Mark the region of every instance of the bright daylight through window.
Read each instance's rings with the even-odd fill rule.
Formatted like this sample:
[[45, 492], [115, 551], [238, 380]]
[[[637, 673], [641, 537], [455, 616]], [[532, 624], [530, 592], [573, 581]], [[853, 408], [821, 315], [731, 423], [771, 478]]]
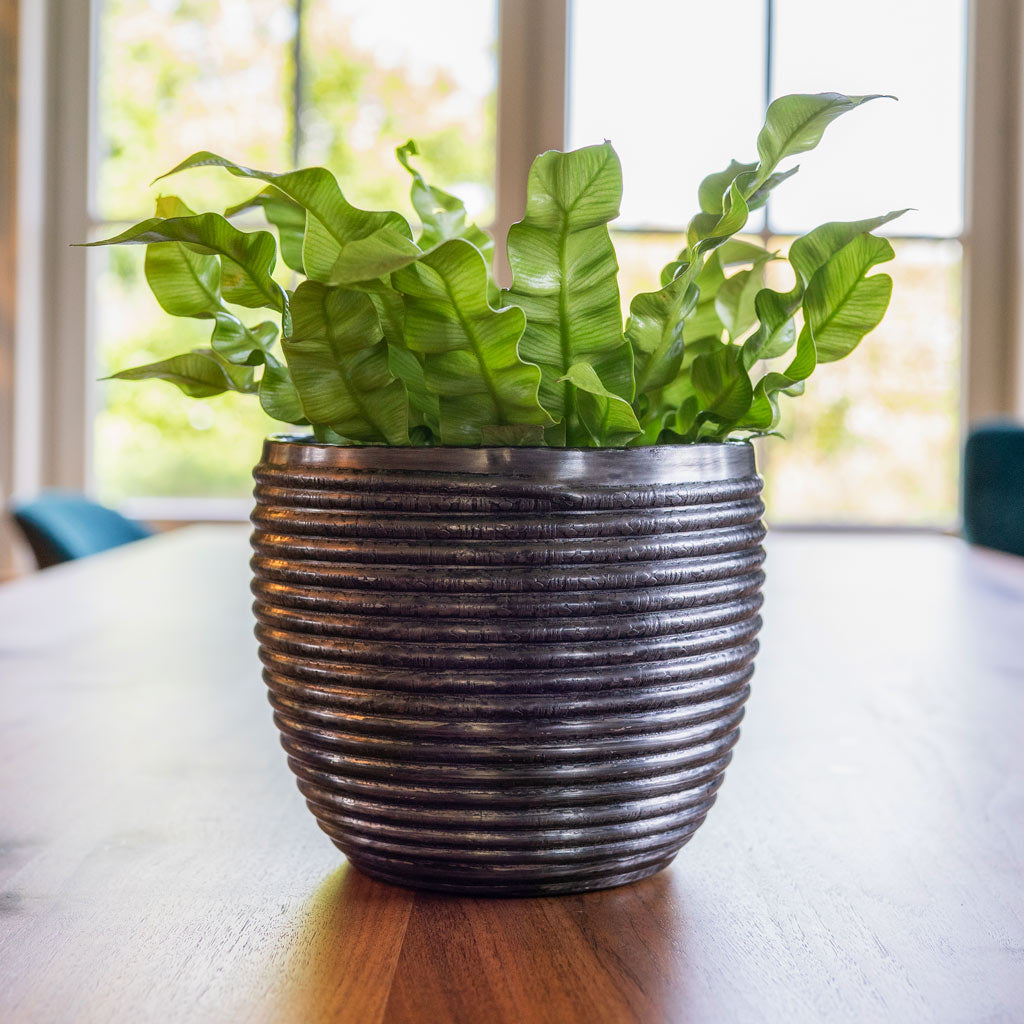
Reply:
[[[842, 522], [944, 525], [955, 519], [960, 397], [960, 304], [965, 14], [963, 0], [861, 0], [858, 17], [827, 51], [807, 43], [824, 32], [831, 12], [815, 0], [740, 0], [714, 5], [632, 0], [627, 17], [618, 0], [577, 0], [571, 6], [566, 142], [573, 147], [611, 139], [622, 158], [626, 188], [616, 234], [623, 296], [654, 287], [659, 267], [682, 245], [681, 228], [695, 210], [697, 182], [706, 171], [755, 156], [733, 148], [756, 135], [769, 96], [829, 89], [896, 94], [900, 103], [875, 103], [870, 118], [846, 117], [800, 170], [800, 188], [780, 187], [749, 223], [774, 248], [785, 250], [791, 238], [833, 215], [852, 220], [912, 204], [918, 208], [891, 226], [897, 257], [886, 269], [896, 279], [890, 313], [853, 359], [823, 369], [783, 417], [784, 443], [772, 438], [759, 443], [769, 517], [776, 522]], [[393, 148], [415, 134], [428, 178], [465, 196], [477, 221], [488, 223], [494, 211], [498, 21], [494, 4], [472, 0], [438, 0], [427, 6], [380, 0], [102, 0], [98, 53], [97, 194], [107, 198], [92, 211], [97, 239], [149, 214], [154, 193], [140, 186], [197, 149], [212, 148], [248, 165], [275, 169], [321, 162], [335, 170], [350, 200], [367, 206], [409, 210], [403, 176], [395, 172]], [[197, 404], [165, 384], [103, 383], [94, 433], [94, 472], [97, 491], [107, 501], [152, 496], [245, 497], [262, 436], [276, 428], [254, 403], [234, 394]], [[194, 323], [164, 316], [144, 284], [141, 247], [93, 252], [93, 327], [99, 375], [203, 344]], [[246, 199], [252, 189], [211, 170], [174, 185], [194, 207]], [[685, 128], [667, 114], [685, 89], [676, 56], [686, 51], [686, 80], [714, 81], [713, 97], [685, 104]], [[686, 39], [727, 37], [731, 56], [726, 76], [714, 49], [689, 46]]]
[[[835, 10], [817, 0], [773, 0], [770, 38], [765, 0], [739, 0], [712, 6], [632, 0], [627, 20], [615, 0], [576, 0], [572, 25], [569, 132], [571, 147], [611, 138], [622, 158], [626, 185], [616, 241], [626, 295], [651, 285], [663, 263], [684, 244], [681, 229], [696, 208], [697, 185], [706, 171], [757, 155], [734, 151], [735, 141], [753, 138], [762, 120], [766, 95], [841, 89], [849, 94], [880, 92], [896, 94], [899, 103], [876, 102], [864, 118], [854, 114], [833, 129], [816, 152], [802, 160], [798, 180], [773, 192], [761, 221], [750, 219], [771, 247], [785, 249], [793, 236], [829, 219], [857, 219], [913, 205], [917, 208], [880, 232], [895, 237], [896, 260], [885, 268], [894, 278], [892, 305], [881, 326], [864, 341], [855, 358], [822, 368], [797, 403], [783, 404], [782, 441], [770, 437], [758, 445], [770, 521], [950, 524], [956, 515], [960, 385], [960, 307], [965, 19], [963, 0], [863, 0], [840, 36], [830, 32]], [[684, 126], [665, 116], [665, 99], [686, 94], [674, 55], [682, 45], [686, 53], [686, 79], [714, 82], [713, 98], [685, 104]], [[719, 39], [729, 36], [729, 73], [721, 74], [721, 57], [713, 48], [686, 46], [686, 38]], [[626, 61], [628, 75], [607, 75], [608, 66]], [[827, 35], [829, 47], [813, 45]], [[618, 18], [614, 35], [606, 26]]]
[[[337, 173], [349, 199], [359, 205], [400, 209], [411, 218], [405, 173], [395, 161], [394, 148], [414, 132], [424, 155], [417, 161], [431, 180], [456, 186], [483, 224], [493, 216], [495, 132], [496, 12], [490, 4], [440, 0], [416, 8], [396, 0], [307, 0], [302, 4], [301, 39], [297, 48], [295, 4], [286, 0], [105, 0], [101, 11], [99, 109], [99, 195], [118, 197], [118, 206], [97, 211], [96, 239], [150, 214], [154, 191], [141, 186], [193, 151], [210, 147], [251, 166], [280, 170], [292, 164], [293, 147], [300, 165], [323, 163]], [[235, 394], [198, 404], [165, 384], [140, 386], [116, 381], [105, 383], [94, 435], [94, 471], [99, 494], [108, 502], [153, 495], [245, 497], [252, 491], [251, 471], [263, 437], [281, 427], [245, 396]], [[151, 295], [142, 273], [144, 251], [143, 247], [96, 252], [96, 341], [101, 374], [207, 343], [200, 324], [165, 315]], [[254, 189], [215, 171], [196, 171], [173, 186], [193, 208], [222, 207], [249, 197]], [[281, 265], [278, 277], [287, 288], [289, 271]], [[302, 68], [296, 89], [296, 51]]]

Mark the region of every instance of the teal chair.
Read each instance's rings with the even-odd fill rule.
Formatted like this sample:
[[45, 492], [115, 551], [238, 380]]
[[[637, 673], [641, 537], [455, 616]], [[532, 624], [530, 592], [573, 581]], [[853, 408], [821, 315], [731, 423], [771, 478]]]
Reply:
[[967, 439], [964, 457], [963, 529], [965, 538], [974, 544], [1024, 556], [1024, 426], [1008, 423], [992, 423], [972, 429]]
[[35, 500], [12, 507], [12, 516], [29, 543], [40, 569], [80, 558], [150, 536], [149, 530], [114, 511], [73, 492], [45, 491]]

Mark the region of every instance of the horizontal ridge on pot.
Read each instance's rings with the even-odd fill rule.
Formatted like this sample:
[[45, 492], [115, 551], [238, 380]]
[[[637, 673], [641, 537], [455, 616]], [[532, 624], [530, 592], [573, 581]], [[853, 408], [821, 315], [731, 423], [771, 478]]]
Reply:
[[276, 724], [300, 789], [324, 831], [363, 871], [391, 882], [457, 892], [516, 895], [584, 891], [628, 882], [663, 868], [699, 826], [715, 798], [737, 738], [756, 652], [763, 561], [760, 486], [750, 445], [739, 443], [586, 450], [339, 447], [285, 438], [268, 440], [255, 476], [253, 586], [260, 652]]

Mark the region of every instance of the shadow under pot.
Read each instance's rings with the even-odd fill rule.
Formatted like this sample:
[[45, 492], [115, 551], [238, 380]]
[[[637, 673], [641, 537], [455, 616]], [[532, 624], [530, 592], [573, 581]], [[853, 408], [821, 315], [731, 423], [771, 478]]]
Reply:
[[323, 830], [362, 872], [401, 885], [481, 896], [578, 893], [636, 881], [664, 868], [699, 827], [714, 801], [737, 738], [757, 649], [764, 532], [753, 448], [745, 442], [609, 449], [343, 447], [272, 437], [255, 472], [253, 587], [261, 659], [277, 726], [300, 790]]

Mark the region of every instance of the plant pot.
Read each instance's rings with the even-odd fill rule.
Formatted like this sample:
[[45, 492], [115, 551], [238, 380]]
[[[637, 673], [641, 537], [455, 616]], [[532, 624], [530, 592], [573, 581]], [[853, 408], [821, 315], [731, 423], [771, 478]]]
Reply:
[[713, 803], [736, 742], [757, 648], [764, 534], [753, 448], [745, 443], [588, 450], [344, 447], [278, 437], [267, 441], [256, 478], [253, 542], [257, 630], [273, 714], [300, 789], [323, 830], [362, 872], [400, 885], [482, 895], [553, 894], [600, 889], [647, 877], [667, 865], [698, 828]]

